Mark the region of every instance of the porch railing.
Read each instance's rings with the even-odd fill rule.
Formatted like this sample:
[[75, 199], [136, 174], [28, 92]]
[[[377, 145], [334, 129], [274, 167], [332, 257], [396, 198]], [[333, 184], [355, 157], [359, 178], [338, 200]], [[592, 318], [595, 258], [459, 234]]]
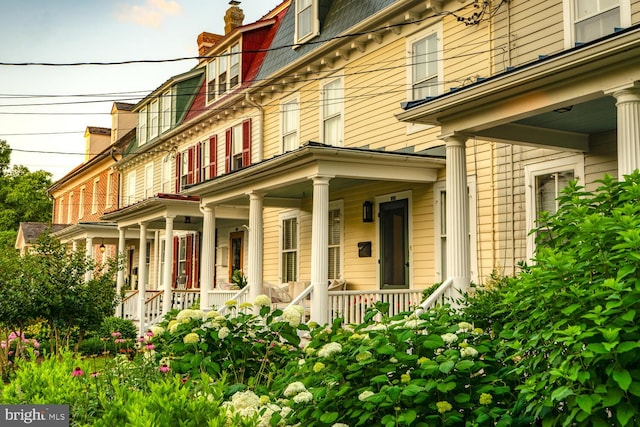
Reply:
[[371, 307], [376, 303], [380, 302], [389, 304], [389, 315], [393, 316], [402, 312], [408, 312], [416, 309], [419, 305], [422, 299], [422, 289], [387, 289], [385, 290], [363, 290], [341, 291], [330, 291], [328, 307], [329, 313], [329, 321], [332, 322], [339, 317], [343, 318], [345, 323], [349, 323], [358, 324], [364, 321], [366, 310]]
[[171, 308], [181, 310], [189, 308], [193, 306], [197, 303], [197, 301], [200, 296], [200, 289], [172, 289], [172, 301]]
[[224, 314], [229, 308], [225, 303], [228, 301], [235, 300], [238, 305], [248, 301], [249, 289], [249, 284], [240, 290], [232, 290], [214, 289], [208, 292], [209, 303], [209, 307], [216, 310], [221, 314]]
[[447, 302], [451, 302], [455, 297], [454, 293], [457, 292], [453, 285], [453, 278], [448, 278], [423, 302], [420, 305], [414, 312], [415, 315], [420, 315], [425, 311], [436, 306], [438, 304], [444, 304]]

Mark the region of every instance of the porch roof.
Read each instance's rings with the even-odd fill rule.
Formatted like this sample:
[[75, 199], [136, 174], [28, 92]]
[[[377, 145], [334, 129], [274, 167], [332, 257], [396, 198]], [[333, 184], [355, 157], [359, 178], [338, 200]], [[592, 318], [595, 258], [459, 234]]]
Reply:
[[196, 196], [186, 196], [175, 194], [158, 193], [154, 196], [135, 203], [104, 214], [101, 218], [102, 220], [117, 222], [119, 226], [126, 227], [143, 223], [147, 223], [150, 229], [164, 227], [164, 219], [167, 217], [177, 218], [177, 222], [181, 224], [185, 224], [184, 229], [190, 229], [195, 226], [189, 226], [192, 217], [201, 217], [202, 215], [199, 209], [199, 203], [200, 199]]
[[404, 111], [395, 116], [401, 121], [441, 126], [442, 135], [461, 133], [501, 142], [529, 145], [548, 146], [575, 151], [588, 151], [589, 135], [616, 129], [615, 99], [610, 95], [613, 90], [631, 84], [640, 77], [640, 25], [636, 25], [591, 42], [550, 56], [541, 56], [539, 60], [504, 72], [433, 98], [413, 101], [403, 104]]
[[248, 205], [247, 193], [260, 192], [266, 196], [265, 205], [296, 207], [301, 199], [312, 194], [312, 177], [317, 176], [327, 176], [332, 178], [330, 186], [332, 190], [352, 187], [367, 181], [426, 183], [435, 182], [438, 177], [438, 171], [445, 168], [445, 157], [426, 153], [390, 152], [363, 148], [335, 147], [313, 142], [309, 142], [297, 149], [271, 158], [250, 166], [189, 187], [185, 190], [186, 194], [199, 195], [203, 204], [223, 204]]

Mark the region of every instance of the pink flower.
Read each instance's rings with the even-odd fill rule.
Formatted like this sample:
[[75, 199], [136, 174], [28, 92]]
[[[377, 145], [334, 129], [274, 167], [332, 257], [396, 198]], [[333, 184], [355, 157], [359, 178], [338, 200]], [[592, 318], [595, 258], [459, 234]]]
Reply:
[[40, 343], [36, 340], [34, 338], [32, 343], [34, 348], [38, 349], [40, 347]]
[[158, 368], [161, 373], [166, 373], [170, 371], [170, 368], [165, 364], [164, 364]]
[[144, 337], [139, 337], [137, 341], [141, 343], [146, 341], [146, 338]]
[[127, 340], [122, 338], [118, 338], [114, 340], [114, 343], [125, 343], [126, 341]]
[[151, 343], [150, 343], [145, 346], [146, 350], [151, 350], [155, 349], [155, 345]]
[[99, 373], [97, 372], [93, 372], [92, 374], [91, 372], [91, 377], [94, 378], [99, 376]]
[[81, 376], [85, 374], [84, 373], [80, 367], [76, 367], [72, 372], [71, 375], [75, 377]]
[[121, 337], [121, 333], [117, 331], [114, 332], [113, 333], [112, 331], [111, 336], [115, 338], [116, 337]]
[[151, 337], [155, 336], [154, 335], [154, 333], [150, 330], [149, 329], [146, 333], [146, 336]]

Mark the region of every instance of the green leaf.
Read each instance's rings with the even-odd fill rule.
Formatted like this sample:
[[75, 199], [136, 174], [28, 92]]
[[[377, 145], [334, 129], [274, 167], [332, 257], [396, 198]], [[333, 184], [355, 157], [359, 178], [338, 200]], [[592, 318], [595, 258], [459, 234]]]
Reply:
[[444, 346], [444, 342], [440, 336], [435, 334], [430, 334], [425, 337], [422, 343], [422, 347], [429, 349], [436, 349]]
[[608, 354], [609, 352], [604, 346], [602, 343], [592, 343], [587, 345], [587, 349], [597, 354]]
[[561, 386], [553, 391], [551, 395], [551, 400], [554, 401], [560, 401], [569, 396], [574, 394], [572, 390], [568, 387], [566, 386]]
[[580, 408], [580, 409], [589, 414], [591, 413], [592, 407], [592, 401], [590, 396], [588, 395], [581, 395], [576, 397], [576, 402]]
[[639, 343], [635, 341], [626, 341], [619, 344], [616, 349], [618, 353], [622, 353], [627, 352], [639, 347], [640, 343]]
[[611, 407], [617, 405], [620, 401], [622, 399], [623, 393], [620, 389], [611, 387], [606, 390], [606, 394], [603, 395], [602, 404], [603, 407]]
[[634, 381], [630, 386], [628, 391], [635, 396], [636, 396], [640, 397], [640, 382], [636, 381]]
[[439, 370], [443, 373], [447, 373], [451, 371], [454, 367], [455, 366], [455, 362], [451, 360], [449, 360], [444, 362], [439, 365]]
[[376, 352], [380, 354], [390, 355], [395, 353], [396, 349], [392, 346], [387, 344], [388, 345], [385, 345], [375, 349]]
[[623, 426], [627, 425], [634, 415], [635, 411], [633, 407], [628, 403], [623, 403], [616, 408], [616, 416], [621, 425]]
[[622, 390], [627, 391], [632, 381], [631, 375], [627, 370], [623, 368], [617, 367], [614, 371], [612, 376]]
[[320, 421], [324, 423], [330, 424], [332, 423], [338, 418], [339, 414], [338, 412], [327, 412], [320, 416]]
[[402, 421], [408, 425], [410, 425], [417, 418], [417, 414], [415, 410], [410, 409], [405, 412], [399, 415], [398, 420], [399, 422]]
[[474, 362], [471, 360], [462, 360], [455, 365], [455, 368], [460, 371], [464, 371], [468, 370], [472, 367], [474, 366], [475, 362]]
[[401, 394], [404, 396], [408, 396], [411, 397], [416, 395], [424, 391], [424, 388], [415, 384], [408, 384], [404, 389]]
[[460, 393], [454, 396], [454, 400], [459, 403], [465, 403], [470, 401], [470, 397], [469, 394], [464, 393]]
[[441, 392], [445, 393], [450, 391], [456, 388], [456, 383], [454, 382], [447, 382], [443, 383], [439, 383], [437, 386], [437, 389]]

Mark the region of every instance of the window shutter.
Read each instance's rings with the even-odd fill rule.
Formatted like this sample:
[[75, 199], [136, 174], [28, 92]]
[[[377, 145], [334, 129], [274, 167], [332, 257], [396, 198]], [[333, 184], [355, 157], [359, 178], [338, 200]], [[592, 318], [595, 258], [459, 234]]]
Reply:
[[195, 154], [194, 177], [194, 183], [198, 183], [202, 180], [201, 171], [201, 165], [202, 153], [201, 155], [202, 147], [202, 142], [200, 142], [196, 144], [195, 149]]
[[181, 153], [177, 153], [175, 159], [175, 192], [178, 193], [180, 192], [180, 179], [181, 159]]
[[192, 282], [193, 278], [193, 273], [192, 268], [193, 264], [192, 260], [193, 252], [193, 235], [189, 234], [186, 239], [186, 264], [185, 271], [186, 269], [187, 278], [186, 287], [191, 288], [193, 284]]
[[200, 237], [199, 239], [200, 234], [196, 233], [194, 236], [194, 243], [193, 247], [194, 253], [193, 259], [194, 267], [193, 277], [194, 277], [193, 283], [193, 287], [200, 287], [199, 283], [200, 277], [199, 273], [200, 267], [199, 263], [200, 253]]
[[229, 173], [231, 170], [231, 159], [232, 137], [232, 128], [227, 128], [225, 134], [225, 173]]
[[193, 184], [194, 182], [194, 146], [190, 146], [188, 150], [188, 163], [187, 180], [187, 184]]
[[173, 264], [172, 271], [172, 287], [175, 288], [176, 286], [177, 280], [177, 276], [178, 262], [177, 262], [179, 254], [178, 255], [179, 249], [179, 237], [174, 235], [173, 240], [173, 253], [172, 266]]
[[248, 119], [243, 122], [242, 127], [243, 125], [242, 132], [243, 137], [242, 152], [242, 166], [245, 167], [249, 166], [251, 163], [251, 119]]
[[209, 157], [210, 161], [209, 165], [209, 177], [212, 178], [216, 176], [217, 172], [217, 135], [210, 138], [209, 149], [210, 150]]

